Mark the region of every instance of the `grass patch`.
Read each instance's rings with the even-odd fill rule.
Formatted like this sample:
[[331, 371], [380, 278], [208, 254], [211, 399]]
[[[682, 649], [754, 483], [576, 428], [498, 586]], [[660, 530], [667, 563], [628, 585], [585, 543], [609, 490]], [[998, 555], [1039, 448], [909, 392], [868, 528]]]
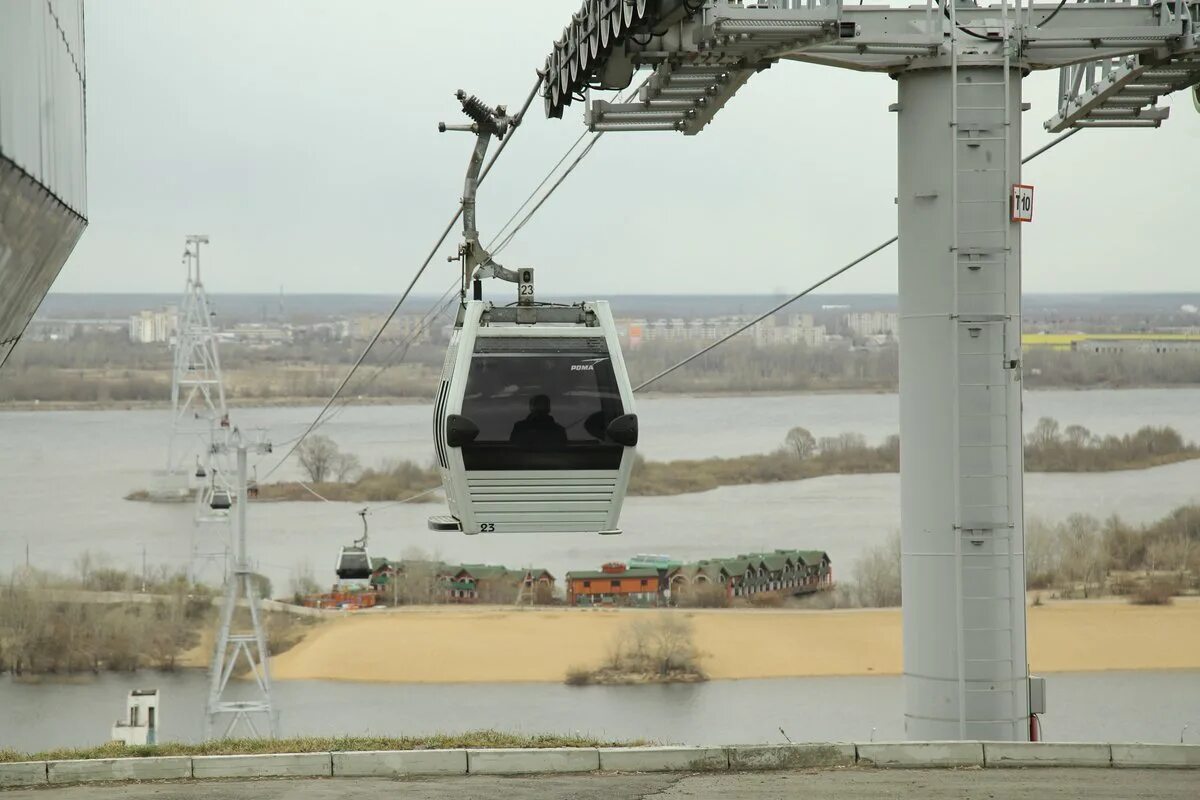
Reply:
[[[329, 500], [355, 502], [377, 502], [401, 500], [414, 496], [423, 491], [441, 486], [440, 472], [434, 467], [425, 467], [408, 460], [387, 462], [378, 469], [365, 469], [355, 480], [346, 482], [326, 481], [309, 484], [316, 493]], [[264, 484], [259, 487], [258, 501], [315, 501], [319, 499], [305, 487], [295, 482]], [[416, 502], [433, 502], [440, 499], [432, 494], [417, 498]]]
[[32, 753], [22, 753], [9, 749], [0, 751], [0, 762], [171, 756], [227, 755], [388, 750], [462, 749], [467, 748], [538, 748], [643, 746], [651, 743], [643, 740], [612, 741], [572, 735], [543, 734], [527, 735], [507, 733], [494, 730], [481, 730], [457, 734], [435, 734], [427, 736], [399, 737], [352, 736], [334, 737], [305, 737], [278, 739], [230, 739], [199, 743], [181, 743], [169, 742], [156, 745], [134, 746], [112, 743], [90, 748], [64, 748]]

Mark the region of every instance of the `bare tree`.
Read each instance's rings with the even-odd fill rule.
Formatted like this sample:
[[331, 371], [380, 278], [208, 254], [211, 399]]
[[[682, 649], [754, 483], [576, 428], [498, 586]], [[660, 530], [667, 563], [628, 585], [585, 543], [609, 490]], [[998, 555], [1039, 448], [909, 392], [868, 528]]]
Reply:
[[419, 548], [411, 547], [404, 550], [401, 555], [401, 560], [397, 566], [397, 572], [393, 579], [398, 582], [394, 593], [405, 604], [427, 604], [446, 601], [446, 591], [439, 558], [435, 555], [431, 556]]
[[332, 470], [336, 480], [339, 482], [347, 482], [353, 480], [356, 475], [360, 472], [361, 466], [358, 457], [352, 454], [338, 454], [333, 463]]
[[1108, 567], [1108, 559], [1099, 534], [1100, 523], [1093, 517], [1083, 514], [1073, 514], [1060, 526], [1058, 535], [1060, 558], [1059, 573], [1065, 579], [1082, 585], [1083, 594], [1086, 599], [1089, 595], [1089, 589], [1093, 584], [1102, 583], [1104, 574]]
[[1080, 448], [1087, 446], [1092, 438], [1092, 434], [1086, 427], [1077, 424], [1067, 425], [1064, 431], [1064, 435], [1068, 443], [1073, 447]]
[[815, 453], [817, 444], [815, 438], [811, 432], [803, 427], [794, 427], [788, 431], [785, 440], [785, 447], [800, 460], [807, 459]]
[[853, 567], [853, 576], [859, 604], [866, 607], [892, 607], [901, 605], [901, 540], [899, 532], [895, 530], [886, 541], [866, 550]]
[[321, 435], [317, 435], [308, 438], [300, 444], [297, 451], [300, 464], [312, 482], [323, 482], [333, 475], [340, 455], [337, 445], [329, 438]]
[[1047, 417], [1041, 417], [1035, 425], [1033, 430], [1027, 437], [1028, 444], [1034, 447], [1047, 447], [1057, 443], [1059, 439], [1059, 424], [1057, 420]]
[[1179, 570], [1181, 579], [1188, 568], [1194, 544], [1192, 539], [1182, 532], [1177, 532], [1170, 535], [1159, 538], [1149, 544], [1146, 549], [1146, 561], [1152, 569], [1173, 571]]
[[673, 672], [696, 671], [700, 655], [694, 643], [694, 627], [690, 619], [678, 613], [667, 613], [635, 621], [630, 627], [626, 653], [627, 664], [636, 671], [653, 672], [665, 676]]
[[1025, 527], [1025, 547], [1027, 580], [1031, 588], [1043, 588], [1052, 584], [1057, 576], [1059, 565], [1059, 545], [1056, 529], [1041, 518], [1031, 516]]
[[321, 585], [316, 581], [311, 563], [305, 560], [294, 569], [291, 576], [291, 587], [294, 600], [297, 604], [301, 603], [304, 597], [321, 593]]

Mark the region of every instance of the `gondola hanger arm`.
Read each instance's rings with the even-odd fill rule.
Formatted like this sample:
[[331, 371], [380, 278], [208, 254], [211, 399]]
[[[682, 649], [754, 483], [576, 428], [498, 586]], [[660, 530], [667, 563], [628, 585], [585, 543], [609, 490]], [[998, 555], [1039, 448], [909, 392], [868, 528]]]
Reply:
[[473, 133], [476, 138], [466, 173], [462, 200], [463, 240], [458, 249], [457, 256], [447, 260], [459, 260], [463, 263], [462, 294], [471, 280], [486, 277], [497, 278], [514, 283], [520, 282], [520, 272], [507, 269], [494, 260], [486, 248], [481, 244], [476, 223], [476, 198], [481, 169], [492, 137], [502, 141], [507, 133], [518, 124], [518, 119], [508, 115], [505, 105], [490, 107], [473, 95], [468, 96], [461, 88], [455, 93], [462, 106], [462, 110], [473, 122], [469, 125], [450, 125], [439, 123], [439, 132], [456, 131]]

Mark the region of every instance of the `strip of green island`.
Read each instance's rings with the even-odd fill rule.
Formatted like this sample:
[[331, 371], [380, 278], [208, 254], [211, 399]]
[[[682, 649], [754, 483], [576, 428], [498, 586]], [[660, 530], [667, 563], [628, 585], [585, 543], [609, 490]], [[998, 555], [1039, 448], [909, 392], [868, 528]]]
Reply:
[[[734, 457], [663, 461], [635, 460], [629, 491], [634, 496], [663, 496], [708, 491], [721, 486], [786, 482], [835, 475], [894, 473], [899, 471], [900, 438], [894, 434], [875, 446], [857, 432], [817, 438], [803, 426], [790, 429], [779, 447], [772, 452]], [[319, 435], [308, 439], [299, 450], [299, 461], [309, 481], [272, 483], [257, 487], [257, 501], [286, 501], [327, 500], [352, 502], [441, 501], [432, 490], [441, 486], [437, 468], [403, 460], [386, 462], [378, 467], [362, 469], [355, 455], [342, 453], [331, 439]], [[1025, 437], [1025, 465], [1028, 472], [1080, 473], [1146, 469], [1199, 458], [1200, 447], [1169, 426], [1145, 426], [1125, 435], [1098, 435], [1077, 424], [1062, 426], [1054, 419], [1042, 417]], [[126, 496], [132, 500], [149, 500], [149, 492], [139, 491]]]

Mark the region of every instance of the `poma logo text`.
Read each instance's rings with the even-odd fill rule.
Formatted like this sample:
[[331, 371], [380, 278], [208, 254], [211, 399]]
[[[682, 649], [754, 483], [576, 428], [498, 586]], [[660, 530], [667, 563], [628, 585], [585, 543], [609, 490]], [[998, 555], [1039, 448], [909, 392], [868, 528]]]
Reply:
[[594, 371], [594, 364], [589, 363], [585, 364], [575, 364], [571, 365], [571, 371]]

